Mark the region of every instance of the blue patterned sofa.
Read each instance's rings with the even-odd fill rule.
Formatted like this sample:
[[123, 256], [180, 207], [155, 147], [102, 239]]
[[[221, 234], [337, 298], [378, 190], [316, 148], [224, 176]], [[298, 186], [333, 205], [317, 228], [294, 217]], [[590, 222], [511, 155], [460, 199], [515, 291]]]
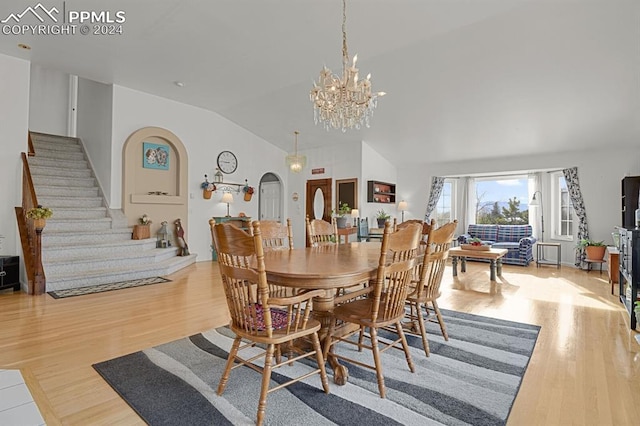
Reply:
[[470, 238], [480, 238], [484, 244], [489, 244], [494, 248], [507, 248], [508, 252], [503, 259], [503, 263], [527, 266], [533, 259], [533, 246], [536, 240], [532, 235], [532, 225], [498, 225], [470, 224], [466, 234], [463, 234], [458, 237], [458, 242], [462, 244], [466, 244]]

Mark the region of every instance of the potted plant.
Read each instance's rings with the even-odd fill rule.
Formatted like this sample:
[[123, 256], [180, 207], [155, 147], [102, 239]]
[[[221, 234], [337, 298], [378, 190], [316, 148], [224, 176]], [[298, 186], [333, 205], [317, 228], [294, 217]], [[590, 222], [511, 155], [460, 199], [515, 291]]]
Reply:
[[42, 229], [46, 224], [46, 220], [53, 215], [52, 209], [39, 205], [28, 210], [27, 210], [26, 214], [27, 218], [33, 219], [34, 225], [37, 228]]
[[201, 184], [201, 188], [203, 191], [203, 198], [206, 199], [210, 199], [212, 194], [212, 192], [216, 190], [216, 185], [208, 181], [208, 177], [206, 174], [204, 175], [205, 179]]
[[378, 227], [379, 228], [384, 228], [385, 224], [385, 223], [390, 217], [390, 215], [383, 209], [381, 209], [377, 211], [376, 216]]
[[138, 220], [138, 224], [134, 226], [133, 234], [132, 239], [137, 240], [145, 239], [150, 238], [150, 225], [152, 222], [149, 217], [144, 213]]
[[337, 227], [340, 228], [346, 228], [348, 223], [348, 219], [347, 215], [350, 213], [351, 209], [348, 204], [339, 201], [337, 208], [332, 210], [333, 215], [336, 217]]
[[581, 251], [584, 250], [586, 259], [595, 260], [602, 260], [605, 254], [606, 246], [603, 241], [598, 241], [582, 238], [577, 244], [576, 249]]
[[252, 196], [254, 193], [254, 188], [248, 185], [248, 184], [245, 184], [244, 188], [243, 186], [244, 200], [245, 201], [251, 201]]

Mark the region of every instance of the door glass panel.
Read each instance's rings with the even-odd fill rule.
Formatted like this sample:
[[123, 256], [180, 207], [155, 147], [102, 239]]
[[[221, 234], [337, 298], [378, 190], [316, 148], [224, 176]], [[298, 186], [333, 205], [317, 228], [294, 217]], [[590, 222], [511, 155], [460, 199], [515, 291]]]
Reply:
[[321, 189], [322, 188], [317, 188], [315, 193], [314, 196], [314, 218], [317, 219], [321, 219], [323, 218], [324, 208], [324, 195]]

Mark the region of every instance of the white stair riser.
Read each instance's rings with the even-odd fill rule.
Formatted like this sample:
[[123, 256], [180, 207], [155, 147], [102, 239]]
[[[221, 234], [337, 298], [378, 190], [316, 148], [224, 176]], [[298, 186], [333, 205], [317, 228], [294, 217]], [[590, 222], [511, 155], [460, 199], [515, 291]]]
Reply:
[[129, 267], [137, 266], [141, 264], [152, 264], [174, 257], [177, 251], [176, 247], [171, 249], [164, 249], [162, 253], [156, 253], [149, 251], [149, 255], [143, 257], [138, 256], [127, 258], [109, 258], [77, 261], [73, 262], [60, 262], [44, 263], [43, 265], [46, 276], [53, 275], [64, 275], [73, 274], [79, 272], [88, 273], [111, 269], [121, 269]]
[[47, 263], [75, 258], [90, 257], [108, 257], [132, 253], [138, 253], [142, 251], [150, 250], [156, 248], [156, 242], [154, 238], [148, 240], [129, 240], [134, 243], [140, 241], [145, 241], [145, 244], [128, 244], [128, 241], [122, 241], [122, 244], [117, 245], [99, 246], [85, 246], [81, 245], [73, 247], [55, 246], [49, 247], [43, 253], [43, 261]]
[[42, 238], [43, 250], [49, 247], [57, 245], [83, 244], [92, 243], [97, 241], [102, 243], [109, 242], [124, 241], [131, 240], [132, 236], [132, 231], [117, 232], [101, 234], [97, 234], [87, 233], [77, 234], [62, 232], [58, 232], [54, 233], [47, 229], [48, 225], [43, 231]]
[[32, 178], [34, 185], [39, 185], [60, 186], [76, 188], [93, 188], [95, 185], [95, 179], [91, 177], [85, 178], [62, 177], [54, 176], [43, 176], [35, 174]]
[[43, 205], [45, 205], [55, 210], [56, 208], [73, 207], [83, 208], [84, 207], [88, 208], [101, 207], [102, 205], [102, 199], [98, 197], [88, 198], [76, 197], [72, 198], [50, 197], [42, 196], [38, 195], [38, 202]]
[[65, 221], [59, 221], [55, 219], [48, 219], [45, 230], [59, 232], [63, 231], [68, 232], [102, 231], [111, 229], [111, 220], [97, 220], [93, 219], [89, 220]]
[[72, 153], [82, 153], [82, 148], [80, 144], [62, 143], [62, 144], [51, 142], [38, 141], [34, 143], [34, 148], [36, 155], [40, 155], [44, 151], [54, 151]]
[[90, 178], [92, 177], [90, 169], [71, 169], [48, 167], [36, 166], [30, 164], [30, 169], [32, 176], [52, 176], [61, 177], [84, 178]]
[[88, 164], [86, 160], [69, 160], [67, 161], [59, 159], [54, 159], [38, 157], [32, 157], [28, 160], [30, 165], [49, 167], [54, 167], [76, 169], [81, 169], [85, 170], [88, 168]]
[[[54, 210], [54, 215], [55, 219], [92, 219], [107, 218], [107, 213], [106, 208], [102, 207], [103, 208], [87, 208], [83, 210], [79, 209], [75, 210], [66, 210], [59, 208]], [[48, 203], [47, 206], [51, 206]]]
[[98, 197], [98, 188], [70, 188], [51, 186], [44, 187], [42, 186], [35, 187], [38, 198], [42, 195], [43, 196], [54, 196], [77, 197]]

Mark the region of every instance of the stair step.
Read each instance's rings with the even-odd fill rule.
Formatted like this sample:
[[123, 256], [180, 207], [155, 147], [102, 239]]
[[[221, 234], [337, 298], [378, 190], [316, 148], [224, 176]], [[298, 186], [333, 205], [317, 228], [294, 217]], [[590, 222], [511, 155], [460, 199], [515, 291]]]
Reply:
[[94, 177], [79, 178], [71, 177], [43, 176], [35, 174], [36, 175], [32, 174], [32, 178], [34, 185], [62, 186], [66, 187], [77, 188], [91, 188], [96, 185]]
[[[58, 219], [72, 219], [76, 220], [81, 219], [92, 219], [107, 218], [107, 211], [106, 207], [84, 207], [80, 208], [58, 207], [54, 208], [56, 209], [52, 209], [54, 213], [52, 218], [48, 221]], [[46, 205], [51, 208], [50, 204]]]
[[61, 143], [57, 141], [49, 141], [37, 140], [33, 141], [34, 149], [37, 155], [41, 155], [41, 151], [56, 151], [68, 153], [82, 153], [83, 151], [82, 146], [78, 143]]
[[50, 167], [33, 165], [30, 163], [29, 165], [32, 176], [48, 176], [65, 177], [84, 178], [88, 178], [92, 177], [90, 168], [82, 169], [54, 167]]
[[37, 198], [48, 196], [55, 196], [78, 197], [98, 197], [98, 187], [90, 188], [71, 188], [60, 186], [50, 186], [38, 185], [35, 186]]
[[85, 160], [84, 154], [82, 151], [78, 152], [69, 152], [50, 149], [40, 148], [35, 151], [35, 157], [42, 157], [50, 159], [57, 159], [72, 160], [76, 161], [81, 160]]
[[86, 231], [86, 230], [70, 232], [64, 231], [52, 231], [47, 224], [42, 234], [42, 242], [43, 250], [53, 246], [59, 245], [88, 244], [97, 242], [101, 243], [132, 240], [132, 228], [122, 228], [103, 230]]
[[114, 253], [110, 256], [84, 256], [80, 258], [73, 257], [55, 260], [50, 262], [43, 263], [45, 276], [56, 276], [62, 274], [71, 274], [82, 271], [89, 274], [95, 271], [101, 271], [107, 269], [119, 269], [128, 268], [143, 264], [154, 264], [176, 256], [179, 248], [174, 247], [161, 249], [155, 248], [149, 250], [137, 251], [130, 253]]
[[88, 169], [88, 162], [85, 160], [74, 160], [54, 159], [42, 157], [35, 156], [28, 159], [30, 165], [49, 167], [61, 168], [70, 169]]
[[79, 144], [79, 139], [75, 137], [55, 135], [38, 132], [31, 131], [32, 142], [40, 141], [49, 142], [54, 142], [64, 144], [64, 143], [69, 144]]
[[103, 230], [107, 230], [111, 229], [112, 218], [108, 217], [97, 218], [79, 219], [62, 219], [53, 217], [47, 220], [46, 229], [53, 232], [69, 232], [82, 231]]
[[135, 252], [139, 252], [156, 248], [156, 239], [153, 238], [138, 240], [122, 240], [110, 242], [91, 243], [87, 242], [83, 243], [58, 244], [48, 247], [43, 253], [43, 262], [48, 262], [63, 261], [74, 258], [79, 259], [86, 257], [108, 257], [117, 254], [125, 254]]
[[194, 263], [197, 255], [193, 254], [192, 255], [183, 257], [174, 257], [163, 261], [159, 263], [143, 264], [121, 270], [113, 268], [112, 269], [96, 270], [89, 272], [69, 273], [59, 276], [46, 274], [47, 282], [47, 291], [82, 287], [86, 286], [104, 284], [151, 277], [168, 275]]
[[38, 195], [38, 202], [42, 205], [52, 208], [55, 215], [55, 210], [61, 208], [71, 208], [75, 207], [80, 208], [88, 208], [99, 207], [103, 205], [103, 200], [99, 197], [75, 197], [71, 198], [58, 196]]

